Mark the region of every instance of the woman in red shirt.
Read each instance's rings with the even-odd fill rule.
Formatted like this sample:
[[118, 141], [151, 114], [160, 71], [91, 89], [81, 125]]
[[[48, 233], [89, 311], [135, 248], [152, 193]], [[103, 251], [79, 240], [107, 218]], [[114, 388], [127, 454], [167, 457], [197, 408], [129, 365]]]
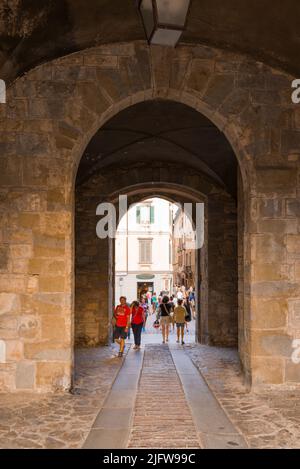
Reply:
[[130, 317], [131, 311], [129, 307], [126, 303], [126, 297], [122, 296], [120, 299], [120, 304], [116, 307], [114, 312], [115, 324], [113, 337], [115, 342], [117, 342], [120, 346], [120, 348], [118, 356], [122, 358], [125, 346], [125, 341], [127, 337], [130, 324]]
[[141, 334], [143, 325], [145, 321], [145, 313], [144, 308], [140, 305], [138, 301], [134, 301], [131, 305], [131, 326], [133, 331], [135, 344], [133, 348], [135, 349], [139, 349], [141, 344]]

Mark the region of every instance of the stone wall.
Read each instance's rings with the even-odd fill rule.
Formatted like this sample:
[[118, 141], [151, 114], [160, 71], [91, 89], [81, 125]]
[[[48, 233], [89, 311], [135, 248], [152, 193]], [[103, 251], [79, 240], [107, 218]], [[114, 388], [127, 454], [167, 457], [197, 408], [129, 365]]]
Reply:
[[28, 389], [41, 391], [68, 388], [71, 382], [74, 329], [74, 185], [76, 170], [84, 148], [101, 125], [120, 110], [137, 102], [158, 97], [182, 102], [202, 112], [224, 131], [238, 158], [242, 175], [244, 196], [244, 266], [244, 335], [249, 352], [243, 366], [254, 384], [300, 384], [299, 367], [291, 361], [293, 339], [299, 338], [299, 305], [300, 301], [299, 270], [299, 180], [300, 108], [291, 102], [291, 76], [244, 57], [201, 46], [183, 45], [173, 50], [157, 47], [149, 47], [143, 42], [103, 46], [71, 55], [38, 67], [13, 83], [7, 94], [7, 104], [0, 106], [0, 212], [0, 389], [10, 391]]
[[99, 240], [96, 235], [96, 226], [99, 219], [96, 215], [96, 208], [100, 201], [97, 197], [97, 193], [93, 196], [90, 194], [84, 197], [83, 191], [79, 191], [76, 198], [75, 233], [75, 334], [75, 346], [95, 346], [101, 344], [107, 344], [108, 340], [108, 324], [109, 316], [108, 312], [111, 307], [108, 302], [109, 284], [109, 244], [108, 239]]
[[208, 294], [208, 325], [207, 329], [208, 335], [206, 342], [210, 345], [227, 346], [238, 346], [238, 263], [237, 240], [237, 214], [236, 201], [232, 199], [229, 195], [220, 193], [212, 195], [208, 199]]

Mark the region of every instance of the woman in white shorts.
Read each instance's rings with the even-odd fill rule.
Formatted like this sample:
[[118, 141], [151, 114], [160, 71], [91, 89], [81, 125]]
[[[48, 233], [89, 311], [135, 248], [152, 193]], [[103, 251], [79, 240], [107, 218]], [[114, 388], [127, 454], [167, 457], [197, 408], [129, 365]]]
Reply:
[[170, 315], [172, 309], [172, 305], [169, 301], [169, 300], [168, 296], [164, 296], [159, 306], [160, 312], [160, 324], [162, 329], [162, 333], [163, 343], [168, 342], [169, 333]]

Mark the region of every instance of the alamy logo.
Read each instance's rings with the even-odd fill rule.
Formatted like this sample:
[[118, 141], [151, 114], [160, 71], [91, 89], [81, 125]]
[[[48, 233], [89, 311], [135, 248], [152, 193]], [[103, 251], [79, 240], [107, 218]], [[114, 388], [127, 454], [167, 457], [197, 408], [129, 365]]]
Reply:
[[296, 79], [292, 81], [292, 88], [295, 88], [291, 96], [292, 102], [295, 104], [299, 104], [300, 102], [300, 79]]
[[[102, 216], [96, 226], [96, 233], [99, 239], [111, 238], [115, 238], [117, 230], [117, 217], [116, 208], [113, 203], [103, 202], [97, 206], [96, 215]], [[189, 225], [193, 227], [192, 232], [194, 239], [194, 248], [199, 249], [203, 247], [204, 241], [204, 203], [196, 203], [194, 209], [194, 220], [193, 217], [193, 203], [183, 203], [183, 213], [189, 221]], [[119, 223], [128, 210], [127, 199], [127, 195], [121, 195], [119, 198], [119, 212], [118, 223]], [[186, 234], [182, 229], [178, 233], [174, 233], [174, 237], [180, 238], [184, 235], [191, 236], [191, 231], [189, 228]]]
[[300, 364], [300, 339], [294, 339], [292, 343], [292, 347], [294, 350], [292, 354], [291, 359], [294, 364]]
[[5, 104], [6, 102], [6, 85], [4, 81], [5, 80], [0, 79], [0, 104]]

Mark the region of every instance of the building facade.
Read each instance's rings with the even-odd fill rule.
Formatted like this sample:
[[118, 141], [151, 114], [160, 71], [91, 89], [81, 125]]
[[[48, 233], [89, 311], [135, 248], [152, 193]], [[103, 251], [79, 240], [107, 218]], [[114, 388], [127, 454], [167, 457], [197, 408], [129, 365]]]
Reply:
[[139, 298], [148, 291], [158, 293], [163, 290], [168, 291], [172, 289], [173, 272], [172, 257], [172, 248], [173, 204], [163, 199], [153, 198], [137, 204], [130, 208], [120, 222], [116, 236], [115, 293], [115, 302], [118, 303], [120, 295], [125, 295], [129, 302]]
[[195, 239], [195, 235], [191, 221], [189, 219], [182, 210], [178, 210], [174, 218], [173, 229], [173, 281], [174, 285], [185, 286], [187, 289], [191, 287], [195, 288], [196, 278], [196, 262]]

